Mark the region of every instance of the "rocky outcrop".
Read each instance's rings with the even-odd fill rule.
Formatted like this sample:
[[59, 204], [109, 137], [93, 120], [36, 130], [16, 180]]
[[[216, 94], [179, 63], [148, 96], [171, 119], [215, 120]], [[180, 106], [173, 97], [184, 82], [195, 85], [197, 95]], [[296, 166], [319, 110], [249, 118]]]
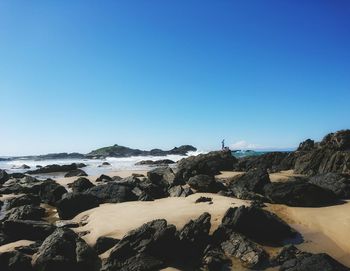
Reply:
[[41, 199], [42, 202], [55, 206], [57, 201], [59, 201], [66, 192], [67, 194], [67, 190], [61, 185], [52, 180], [48, 179], [40, 184], [39, 186], [38, 184], [38, 194]]
[[147, 172], [147, 176], [149, 181], [152, 183], [166, 188], [170, 186], [183, 184], [183, 182], [175, 177], [175, 175], [172, 169], [168, 167], [160, 167], [151, 170]]
[[91, 183], [89, 179], [82, 177], [79, 178], [72, 183], [68, 185], [72, 190], [72, 192], [76, 193], [80, 193], [85, 191], [95, 186]]
[[132, 187], [114, 182], [111, 182], [104, 184], [93, 187], [87, 190], [85, 193], [96, 197], [99, 201], [99, 203], [117, 203], [135, 200], [137, 200], [136, 196], [133, 192], [133, 187]]
[[309, 182], [325, 189], [331, 190], [338, 198], [343, 199], [349, 199], [350, 197], [350, 175], [348, 174], [331, 173], [327, 173], [325, 174], [321, 174], [314, 176], [309, 179]]
[[147, 151], [136, 149], [129, 148], [124, 146], [120, 146], [116, 144], [115, 145], [107, 147], [102, 148], [92, 151], [85, 156], [91, 158], [96, 158], [115, 157], [119, 157], [142, 156], [146, 156], [150, 155], [155, 156], [163, 156], [171, 154], [183, 155], [187, 155], [188, 152], [198, 150], [194, 147], [189, 145], [185, 145], [171, 149], [172, 150], [165, 151], [158, 149], [154, 149]]
[[99, 199], [95, 196], [91, 194], [75, 193], [66, 193], [62, 198], [61, 200], [57, 202], [56, 206], [58, 214], [61, 219], [72, 219], [78, 214], [89, 209], [91, 209], [99, 206]]
[[120, 240], [109, 237], [106, 237], [102, 236], [98, 238], [93, 248], [94, 248], [97, 253], [97, 254], [101, 254], [105, 252], [115, 246]]
[[234, 157], [233, 157], [230, 151], [216, 151], [205, 154], [202, 154], [195, 156], [188, 157], [181, 160], [177, 163], [177, 168], [176, 177], [177, 179], [187, 181], [191, 177], [201, 174], [213, 176], [218, 174], [224, 170], [233, 170], [234, 165], [238, 160]]
[[157, 166], [166, 166], [170, 164], [175, 164], [175, 162], [169, 159], [164, 159], [162, 160], [155, 160], [157, 161], [149, 160], [143, 160], [139, 162], [135, 163], [135, 165], [140, 165]]
[[42, 218], [45, 214], [45, 209], [38, 206], [28, 205], [22, 205], [24, 206], [14, 207], [8, 211], [5, 212], [3, 220], [41, 220]]
[[279, 245], [283, 243], [287, 239], [295, 237], [297, 233], [287, 224], [277, 216], [265, 210], [253, 206], [249, 207], [241, 206], [242, 207], [229, 208], [225, 214], [219, 227], [213, 234], [213, 239], [215, 243], [220, 243], [228, 239], [231, 234], [235, 232], [241, 233], [252, 240], [262, 244]]
[[169, 188], [168, 190], [169, 196], [174, 197], [186, 197], [194, 193], [193, 192], [189, 187], [183, 187], [179, 185], [178, 186], [174, 186]]
[[69, 271], [98, 271], [100, 267], [100, 260], [96, 252], [86, 244], [86, 242], [70, 229], [63, 228], [59, 228], [46, 238], [33, 258], [33, 265], [35, 270], [46, 271], [60, 271], [64, 270]]
[[1, 170], [0, 168], [0, 185], [4, 184], [9, 178], [9, 177], [6, 171], [5, 170]]
[[343, 151], [350, 151], [350, 130], [341, 130], [327, 135], [326, 135], [320, 143], [320, 147], [324, 147], [336, 150]]
[[72, 170], [68, 172], [63, 176], [65, 177], [77, 177], [88, 176], [86, 172], [80, 169], [74, 169], [76, 170]]
[[297, 151], [310, 151], [314, 149], [315, 147], [315, 142], [313, 140], [309, 139], [306, 140], [300, 143], [298, 148]]
[[23, 206], [24, 205], [28, 205], [39, 206], [40, 202], [41, 201], [39, 196], [32, 194], [25, 194], [8, 200], [7, 203], [6, 208], [7, 210], [11, 209], [15, 207]]
[[265, 196], [270, 199], [274, 203], [285, 204], [290, 206], [303, 207], [318, 207], [330, 205], [336, 203], [337, 198], [333, 192], [329, 190], [303, 180], [298, 180], [294, 181], [280, 182], [271, 183], [265, 186], [264, 189]]
[[187, 183], [190, 187], [198, 192], [205, 192], [216, 193], [223, 190], [226, 190], [226, 187], [220, 182], [215, 180], [215, 178], [211, 176], [201, 174], [190, 178]]
[[103, 174], [101, 175], [94, 181], [99, 182], [105, 182], [103, 183], [111, 182], [113, 181], [112, 177], [111, 177], [107, 175]]
[[8, 251], [10, 252], [5, 252], [0, 254], [0, 270], [3, 271], [33, 271], [33, 269], [31, 263], [31, 258], [28, 256], [20, 252], [16, 251]]
[[71, 163], [73, 164], [67, 165], [59, 165], [55, 164], [51, 165], [48, 165], [44, 167], [36, 169], [37, 170], [28, 171], [25, 173], [30, 174], [41, 174], [50, 173], [63, 172], [67, 172], [75, 170], [79, 169], [78, 168], [84, 167], [87, 165], [80, 163], [82, 164]]

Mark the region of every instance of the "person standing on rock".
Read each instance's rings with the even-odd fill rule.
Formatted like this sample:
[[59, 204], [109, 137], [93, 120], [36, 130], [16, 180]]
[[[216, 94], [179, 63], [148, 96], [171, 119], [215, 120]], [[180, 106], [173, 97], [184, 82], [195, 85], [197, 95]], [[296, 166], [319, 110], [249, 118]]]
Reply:
[[225, 139], [223, 139], [221, 143], [222, 143], [222, 150], [226, 149], [225, 148]]

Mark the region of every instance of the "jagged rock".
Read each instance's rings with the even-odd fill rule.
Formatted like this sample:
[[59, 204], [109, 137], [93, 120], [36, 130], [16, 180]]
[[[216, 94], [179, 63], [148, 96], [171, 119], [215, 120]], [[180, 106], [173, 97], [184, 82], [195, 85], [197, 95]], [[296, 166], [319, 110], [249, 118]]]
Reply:
[[238, 258], [242, 263], [242, 265], [248, 268], [254, 268], [252, 269], [261, 268], [267, 264], [268, 259], [268, 255], [264, 249], [241, 234], [237, 233], [232, 233], [227, 241], [225, 241], [221, 244], [221, 248], [229, 255]]
[[76, 193], [80, 193], [85, 191], [93, 187], [94, 187], [94, 183], [93, 185], [90, 180], [86, 178], [82, 177], [80, 177], [71, 184], [69, 185], [73, 192]]
[[208, 197], [200, 197], [195, 201], [195, 203], [210, 202], [208, 203], [212, 204], [212, 198]]
[[289, 260], [294, 259], [303, 253], [305, 253], [301, 251], [293, 245], [290, 245], [283, 247], [281, 250], [275, 257], [271, 258], [270, 262], [272, 266], [277, 266], [281, 265], [285, 262]]
[[335, 194], [331, 191], [320, 187], [311, 183], [304, 181], [300, 180], [298, 181], [292, 181], [271, 183], [265, 186], [264, 189], [265, 195], [274, 203], [285, 204], [290, 206], [305, 207], [318, 207], [333, 204], [336, 202], [336, 198]]
[[0, 270], [3, 271], [32, 271], [33, 269], [31, 263], [31, 258], [18, 251], [11, 251], [9, 252], [5, 252], [0, 254]]
[[5, 213], [4, 217], [5, 218], [1, 220], [41, 220], [42, 218], [45, 214], [45, 209], [37, 206], [29, 205], [22, 205], [24, 206], [14, 207]]
[[42, 241], [37, 241], [29, 245], [25, 246], [16, 247], [16, 250], [27, 255], [32, 255], [36, 253], [37, 253], [38, 250], [42, 243]]
[[349, 199], [350, 197], [350, 175], [348, 174], [331, 173], [327, 173], [325, 174], [321, 174], [314, 176], [309, 179], [309, 182], [325, 189], [331, 190], [338, 198], [345, 199]]
[[180, 250], [183, 255], [181, 256], [186, 258], [191, 259], [192, 265], [196, 261], [200, 261], [202, 254], [204, 250], [208, 244], [209, 240], [209, 232], [211, 225], [210, 220], [212, 216], [208, 213], [203, 213], [201, 216], [194, 220], [191, 220], [180, 230], [178, 235], [179, 241]]
[[8, 220], [3, 222], [3, 231], [12, 241], [23, 240], [31, 240], [35, 241], [44, 239], [54, 231], [56, 227], [46, 222], [41, 221], [21, 220]]
[[139, 188], [142, 190], [143, 194], [147, 195], [149, 197], [147, 198], [157, 199], [161, 198], [168, 197], [169, 193], [168, 195], [167, 187], [157, 185], [152, 183], [148, 181], [144, 181], [139, 184]]
[[224, 253], [220, 248], [208, 246], [204, 251], [204, 255], [202, 259], [202, 269], [210, 271], [226, 270], [230, 270], [231, 265], [231, 261]]
[[37, 170], [28, 171], [25, 173], [30, 174], [43, 174], [48, 173], [63, 172], [67, 172], [78, 169], [78, 168], [86, 166], [86, 165], [81, 163], [79, 164], [73, 163], [69, 165], [58, 165], [56, 164], [44, 166], [44, 167], [36, 169]]
[[174, 186], [168, 189], [169, 195], [172, 197], [186, 197], [194, 193], [193, 192], [189, 187], [187, 187], [183, 188], [182, 186], [178, 185], [179, 186]]
[[112, 165], [108, 162], [104, 162], [103, 161], [102, 166], [109, 166]]
[[245, 192], [249, 192], [258, 193], [262, 194], [264, 186], [270, 183], [271, 183], [270, 180], [269, 175], [266, 169], [256, 168], [258, 169], [252, 169], [247, 172], [232, 179], [231, 184], [230, 182], [229, 189], [236, 195], [241, 194]]
[[297, 151], [310, 151], [314, 149], [315, 147], [315, 142], [313, 140], [309, 139], [306, 140], [300, 143], [298, 148]]
[[238, 160], [234, 157], [233, 157], [230, 151], [218, 151], [212, 152], [206, 154], [202, 154], [185, 158], [179, 161], [177, 166], [176, 179], [187, 181], [191, 177], [202, 174], [213, 176], [218, 174], [224, 170], [233, 170], [234, 165]]
[[76, 170], [72, 170], [68, 172], [63, 176], [65, 177], [71, 177], [88, 176], [86, 172], [80, 169], [74, 169]]
[[95, 180], [97, 181], [95, 182], [106, 182], [106, 183], [108, 182], [112, 182], [113, 180], [111, 177], [103, 174]]
[[58, 214], [61, 219], [72, 219], [78, 214], [89, 209], [91, 209], [99, 206], [99, 200], [95, 195], [89, 194], [80, 193], [76, 193], [72, 192], [74, 193], [67, 193], [63, 196], [61, 200], [57, 202], [56, 206]]
[[350, 269], [341, 264], [328, 255], [323, 253], [317, 254], [306, 253], [302, 253], [301, 255], [293, 259], [285, 261], [281, 266], [279, 270], [284, 271], [321, 271], [319, 270], [326, 271], [349, 271]]
[[248, 207], [244, 206], [239, 206], [241, 207], [229, 208], [226, 212], [218, 229], [214, 232], [213, 237], [214, 243], [220, 243], [227, 239], [234, 232], [238, 232], [259, 243], [271, 245], [280, 245], [287, 239], [293, 238], [297, 235], [296, 231], [274, 214], [262, 209], [252, 206]]
[[59, 184], [52, 180], [47, 180], [39, 185], [39, 190], [38, 194], [43, 202], [55, 206], [55, 205], [62, 197], [67, 191], [63, 186]]
[[101, 271], [126, 270], [152, 271], [161, 269], [164, 265], [163, 260], [162, 260], [173, 256], [175, 252], [173, 242], [174, 244], [176, 228], [172, 225], [167, 225], [166, 220], [162, 219], [160, 220], [155, 220], [144, 224], [140, 227], [130, 232], [121, 240], [118, 243], [112, 250], [108, 258], [103, 265]]
[[175, 178], [175, 175], [171, 168], [167, 167], [159, 167], [161, 168], [156, 168], [151, 170], [147, 172], [147, 176], [150, 182], [159, 186], [165, 187], [166, 188], [169, 186], [176, 185], [180, 185], [184, 183], [180, 181]]
[[115, 246], [120, 240], [109, 237], [105, 237], [103, 236], [98, 238], [93, 248], [94, 248], [97, 253], [97, 254], [101, 254], [105, 252]]
[[143, 160], [139, 162], [135, 163], [135, 165], [142, 165], [159, 166], [165, 166], [171, 164], [175, 164], [175, 162], [169, 159], [164, 159], [162, 160], [158, 160], [154, 161], [150, 160]]
[[59, 228], [46, 238], [40, 247], [37, 254], [34, 255], [33, 265], [36, 270], [45, 271], [98, 271], [100, 267], [100, 260], [96, 252], [86, 244], [86, 242], [70, 229], [63, 228]]
[[0, 168], [0, 185], [4, 184], [9, 178], [9, 177], [6, 171], [5, 170], [1, 170]]
[[327, 135], [326, 135], [320, 143], [320, 147], [322, 147], [343, 151], [349, 151], [350, 149], [350, 130], [341, 130]]
[[90, 194], [98, 198], [100, 203], [117, 203], [135, 200], [137, 199], [136, 195], [132, 192], [132, 187], [131, 187], [114, 182], [111, 182], [104, 184], [93, 187], [87, 190], [85, 193]]
[[220, 191], [221, 190], [226, 190], [226, 187], [221, 183], [215, 180], [216, 179], [212, 176], [204, 175], [197, 175], [195, 176], [190, 178], [187, 183], [193, 189], [194, 189], [198, 192], [207, 192], [216, 193]]
[[23, 206], [24, 205], [28, 205], [39, 206], [40, 202], [40, 197], [36, 195], [30, 194], [25, 194], [27, 195], [22, 195], [18, 197], [14, 197], [14, 198], [8, 200], [7, 203], [6, 208], [7, 210], [11, 209], [15, 207]]

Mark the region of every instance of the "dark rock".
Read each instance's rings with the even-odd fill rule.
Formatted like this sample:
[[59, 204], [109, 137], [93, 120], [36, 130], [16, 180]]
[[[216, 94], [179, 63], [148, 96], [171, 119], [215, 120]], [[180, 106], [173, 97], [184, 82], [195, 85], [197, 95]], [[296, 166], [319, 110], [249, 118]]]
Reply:
[[12, 174], [8, 174], [9, 178], [14, 178], [19, 179], [17, 178], [22, 178], [26, 177], [26, 175], [22, 173], [10, 173]]
[[48, 173], [63, 172], [67, 172], [78, 169], [78, 168], [83, 166], [85, 164], [79, 164], [73, 163], [69, 165], [58, 165], [56, 164], [44, 166], [44, 167], [36, 169], [36, 170], [28, 171], [25, 173], [30, 174], [43, 174]]
[[72, 219], [78, 214], [89, 209], [91, 209], [99, 206], [99, 200], [96, 196], [91, 194], [75, 193], [66, 193], [62, 198], [60, 201], [58, 201], [56, 205], [58, 214], [61, 219]]
[[26, 194], [18, 197], [14, 197], [14, 198], [8, 200], [7, 203], [6, 208], [7, 210], [11, 209], [15, 207], [23, 206], [24, 205], [28, 205], [39, 206], [40, 202], [40, 197], [36, 195], [30, 194]]
[[283, 247], [281, 250], [275, 257], [271, 258], [270, 262], [272, 266], [277, 266], [281, 265], [285, 262], [289, 260], [294, 259], [302, 254], [304, 252], [302, 252], [297, 248], [293, 245], [290, 245]]
[[277, 182], [266, 185], [264, 188], [265, 195], [274, 203], [285, 204], [290, 206], [305, 207], [318, 207], [333, 204], [336, 202], [336, 197], [334, 193], [311, 183], [306, 182], [301, 180], [302, 181], [297, 181]]
[[33, 255], [33, 254], [37, 253], [38, 250], [42, 243], [42, 241], [39, 241], [35, 242], [29, 245], [25, 246], [16, 247], [16, 250], [22, 253], [29, 255]]
[[194, 202], [196, 203], [207, 202], [212, 203], [212, 198], [208, 197], [200, 197]]
[[327, 173], [325, 174], [321, 174], [314, 176], [309, 179], [309, 182], [320, 187], [330, 190], [339, 198], [344, 199], [349, 199], [350, 197], [350, 175], [348, 174], [331, 173]]
[[84, 176], [88, 176], [86, 172], [80, 169], [74, 169], [76, 170], [72, 170], [68, 172], [63, 176], [65, 177], [75, 177]]
[[143, 174], [136, 173], [132, 173], [132, 177], [141, 178], [145, 177], [145, 175]]
[[112, 165], [108, 162], [104, 162], [103, 161], [102, 166], [109, 166]]
[[183, 159], [178, 162], [176, 176], [177, 179], [187, 181], [191, 177], [202, 174], [213, 176], [218, 174], [224, 170], [233, 170], [234, 165], [238, 160], [234, 157], [233, 157], [230, 151], [215, 151], [217, 152], [212, 152], [205, 154], [201, 154], [197, 156], [193, 156]]
[[120, 240], [109, 237], [105, 237], [103, 236], [98, 238], [94, 246], [94, 248], [97, 253], [97, 254], [101, 254], [105, 252], [115, 246]]
[[326, 135], [320, 143], [320, 147], [324, 147], [336, 150], [345, 151], [350, 151], [350, 130], [341, 130], [327, 135]]
[[266, 169], [256, 168], [258, 169], [252, 169], [247, 172], [232, 179], [232, 180], [229, 186], [229, 189], [234, 192], [235, 196], [241, 194], [245, 192], [251, 192], [258, 193], [262, 194], [264, 186], [270, 183], [269, 175]]
[[319, 254], [303, 253], [301, 255], [293, 259], [286, 261], [281, 265], [279, 270], [284, 271], [321, 271], [319, 270], [326, 271], [349, 271], [350, 269], [341, 264], [328, 255], [323, 253]]
[[208, 246], [204, 251], [204, 255], [202, 259], [202, 267], [206, 270], [211, 271], [226, 270], [230, 270], [231, 265], [231, 261], [224, 253], [220, 248]]
[[196, 190], [198, 192], [205, 192], [216, 193], [221, 190], [225, 190], [226, 188], [223, 184], [215, 180], [215, 178], [211, 176], [205, 175], [197, 175], [195, 176], [190, 178], [187, 183], [191, 188]]
[[234, 232], [238, 232], [259, 243], [271, 245], [280, 245], [286, 240], [295, 237], [297, 234], [290, 226], [274, 214], [262, 209], [251, 206], [250, 207], [240, 206], [242, 207], [229, 208], [222, 219], [222, 223], [213, 235], [213, 241], [216, 243], [220, 243], [225, 240]]
[[22, 220], [8, 220], [3, 222], [3, 232], [13, 241], [22, 240], [31, 240], [35, 241], [44, 239], [54, 231], [56, 227], [49, 223], [40, 221]]
[[90, 194], [98, 198], [101, 204], [102, 203], [117, 203], [135, 200], [137, 199], [136, 195], [132, 192], [132, 187], [131, 187], [114, 182], [110, 182], [105, 184], [104, 184], [93, 187], [87, 190], [85, 193]]
[[67, 191], [63, 186], [59, 184], [54, 181], [49, 179], [40, 184], [38, 194], [43, 202], [51, 205], [55, 206], [56, 204], [62, 197]]
[[27, 165], [25, 164], [21, 164], [23, 165], [17, 167], [15, 166], [11, 167], [14, 169], [29, 169], [31, 168]]
[[169, 195], [172, 197], [186, 197], [194, 193], [193, 192], [190, 188], [187, 187], [183, 188], [182, 186], [178, 185], [179, 186], [174, 186], [168, 189]]
[[154, 161], [150, 160], [143, 160], [139, 162], [135, 163], [135, 165], [142, 165], [159, 166], [165, 166], [171, 164], [175, 164], [175, 162], [169, 159], [164, 159], [162, 160], [158, 160]]
[[163, 220], [155, 220], [142, 225], [142, 226], [130, 232], [121, 240], [118, 243], [112, 250], [109, 257], [104, 264], [101, 270], [107, 271], [118, 270], [134, 270], [147, 271], [158, 270], [164, 267], [163, 260], [174, 255], [174, 244], [176, 228], [172, 225], [167, 225], [167, 221]]
[[1, 170], [0, 168], [0, 185], [4, 184], [9, 178], [9, 177], [6, 171], [5, 170]]
[[147, 176], [150, 182], [159, 186], [166, 188], [169, 186], [174, 185], [179, 185], [184, 183], [182, 182], [181, 182], [175, 178], [175, 175], [171, 168], [167, 167], [164, 168], [160, 167], [161, 168], [156, 168], [151, 170], [147, 172]]
[[233, 256], [239, 259], [244, 267], [251, 268], [255, 269], [260, 268], [267, 264], [268, 255], [264, 249], [248, 239], [244, 236], [238, 233], [232, 233], [227, 241], [225, 241], [221, 244], [221, 248], [230, 256]]
[[[112, 179], [114, 181], [119, 181], [123, 179], [122, 177], [118, 176], [113, 176]], [[134, 175], [134, 177], [135, 177], [135, 176]]]
[[169, 196], [167, 189], [167, 187], [162, 187], [164, 186], [157, 185], [148, 181], [144, 181], [139, 184], [139, 187], [143, 193], [148, 195], [149, 198], [156, 199], [167, 197]]
[[103, 174], [95, 180], [97, 181], [95, 182], [112, 182], [113, 180], [111, 177]]
[[36, 270], [45, 271], [98, 271], [100, 267], [100, 260], [96, 252], [86, 244], [86, 242], [70, 229], [59, 228], [44, 240], [44, 241], [40, 247], [38, 253], [34, 255], [33, 265]]
[[29, 205], [22, 205], [24, 206], [15, 207], [6, 212], [3, 220], [41, 220], [44, 215], [45, 215], [45, 209], [37, 206]]
[[0, 270], [3, 271], [32, 271], [31, 258], [18, 251], [12, 251], [8, 252], [5, 252], [0, 254]]
[[70, 185], [71, 188], [74, 193], [80, 193], [85, 191], [95, 186], [91, 183], [89, 179], [82, 177], [81, 177], [76, 180]]
[[300, 143], [298, 148], [297, 151], [310, 151], [314, 149], [315, 147], [315, 142], [313, 140], [309, 139], [306, 140]]

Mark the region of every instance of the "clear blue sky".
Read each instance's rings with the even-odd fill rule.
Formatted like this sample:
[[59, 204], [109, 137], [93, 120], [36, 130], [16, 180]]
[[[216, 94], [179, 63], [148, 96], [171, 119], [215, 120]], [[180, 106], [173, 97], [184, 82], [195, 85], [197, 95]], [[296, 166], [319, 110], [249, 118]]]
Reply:
[[221, 1], [193, 0], [166, 1], [162, 0], [118, 1], [31, 1], [1, 0], [0, 8], [0, 155], [18, 155], [65, 151], [87, 152], [91, 149], [116, 143], [146, 149], [155, 147], [168, 148], [182, 144], [192, 144], [202, 149], [218, 148], [223, 137], [228, 144], [238, 146], [284, 148], [296, 146], [301, 140], [310, 137], [318, 140], [327, 132], [350, 127], [350, 0], [282, 0]]

